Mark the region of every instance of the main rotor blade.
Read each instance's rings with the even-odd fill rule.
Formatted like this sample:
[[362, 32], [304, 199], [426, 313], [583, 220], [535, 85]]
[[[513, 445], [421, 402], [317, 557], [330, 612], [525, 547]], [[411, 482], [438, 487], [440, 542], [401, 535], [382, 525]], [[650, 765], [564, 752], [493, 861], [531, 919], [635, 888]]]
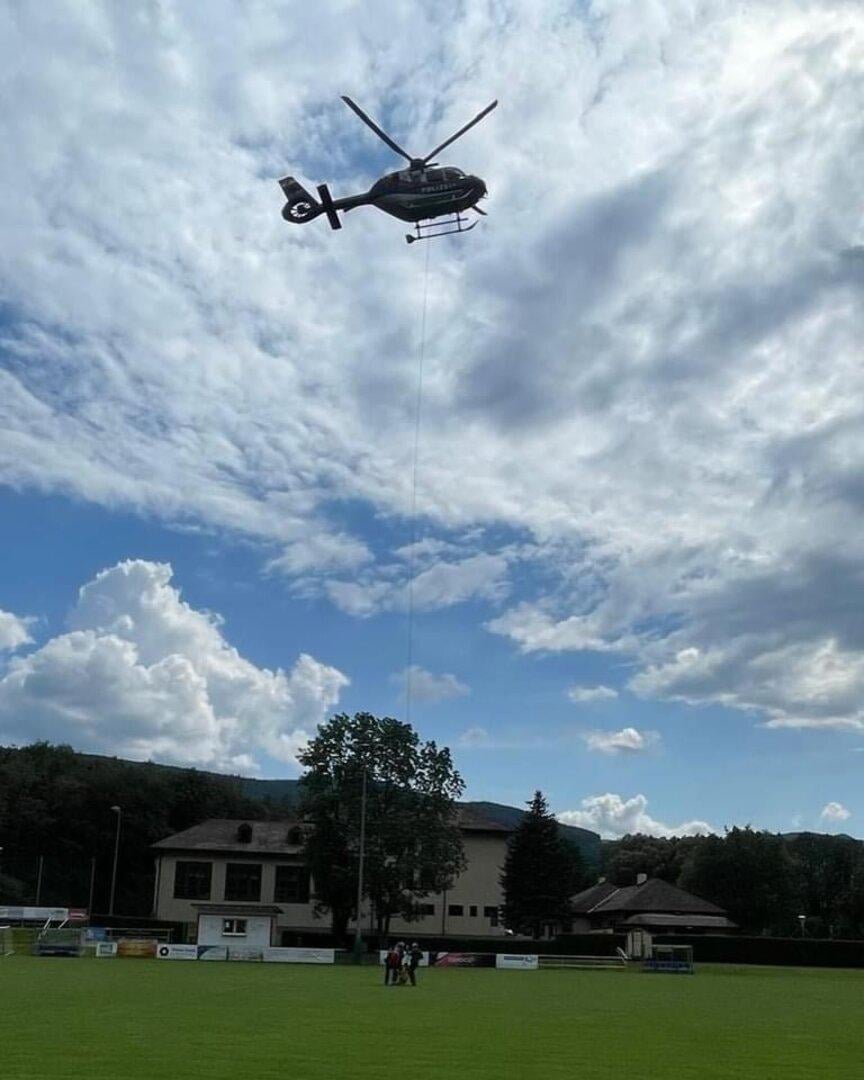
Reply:
[[498, 103], [496, 99], [469, 122], [444, 142], [437, 147], [426, 156], [423, 160], [425, 164], [460, 137], [481, 120], [496, 107]]
[[342, 94], [342, 99], [355, 113], [368, 126], [394, 151], [404, 157], [410, 162], [414, 159], [403, 149], [385, 132], [353, 101], [348, 97]]

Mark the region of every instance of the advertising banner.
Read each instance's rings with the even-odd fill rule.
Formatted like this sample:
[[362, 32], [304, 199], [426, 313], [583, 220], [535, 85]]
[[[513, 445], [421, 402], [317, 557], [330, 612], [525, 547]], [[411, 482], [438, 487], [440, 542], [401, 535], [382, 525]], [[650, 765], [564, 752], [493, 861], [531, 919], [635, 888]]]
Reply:
[[269, 947], [263, 949], [263, 961], [268, 962], [318, 964], [335, 964], [335, 949], [301, 948], [285, 948]]
[[49, 920], [60, 922], [66, 921], [69, 917], [69, 910], [65, 908], [56, 908], [28, 906], [0, 906], [0, 921], [34, 921], [45, 922]]
[[198, 956], [198, 946], [193, 944], [160, 944], [156, 950], [156, 956], [159, 959], [174, 960], [197, 960]]
[[[423, 952], [418, 966], [423, 967], [429, 966], [430, 962], [430, 952]], [[387, 954], [387, 950], [379, 950], [379, 965], [383, 965], [385, 962]]]
[[229, 961], [261, 962], [263, 958], [263, 949], [260, 947], [229, 945], [227, 949]]
[[118, 946], [117, 942], [109, 941], [97, 941], [95, 945], [95, 956], [98, 958], [116, 958], [118, 951]]
[[197, 959], [205, 961], [223, 961], [227, 960], [227, 947], [215, 945], [197, 945]]
[[434, 954], [433, 967], [455, 967], [488, 968], [495, 967], [496, 954], [476, 953], [444, 952]]
[[122, 939], [117, 944], [117, 952], [120, 957], [129, 958], [151, 958], [155, 956], [157, 944], [156, 940], [146, 939]]
[[496, 968], [500, 969], [523, 970], [537, 970], [539, 967], [539, 956], [534, 954], [498, 954], [496, 957]]

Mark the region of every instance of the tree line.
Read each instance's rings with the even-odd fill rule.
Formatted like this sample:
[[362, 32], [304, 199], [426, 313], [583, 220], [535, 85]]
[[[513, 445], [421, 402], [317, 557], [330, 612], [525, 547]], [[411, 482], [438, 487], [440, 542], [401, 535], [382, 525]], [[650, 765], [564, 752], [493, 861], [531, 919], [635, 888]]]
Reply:
[[849, 836], [808, 833], [776, 834], [746, 826], [727, 829], [723, 835], [663, 838], [635, 835], [604, 844], [603, 869], [608, 879], [619, 884], [631, 884], [639, 872], [657, 877], [721, 906], [745, 933], [784, 936], [803, 933], [811, 937], [864, 938], [864, 843]]
[[[363, 897], [364, 927], [386, 936], [392, 917], [419, 917], [427, 898], [450, 888], [465, 864], [456, 806], [465, 786], [446, 748], [422, 741], [409, 724], [361, 713], [336, 716], [323, 725], [302, 755], [301, 805], [249, 797], [240, 778], [77, 754], [68, 747], [39, 743], [19, 749], [0, 749], [0, 903], [34, 903], [40, 858], [44, 867], [38, 896], [42, 905], [89, 906], [93, 882], [93, 912], [107, 912], [116, 821], [110, 807], [122, 807], [122, 838], [115, 911], [140, 918], [151, 911], [154, 870], [151, 844], [209, 818], [258, 820], [302, 817], [305, 852], [316, 886], [316, 903], [331, 916], [334, 933], [341, 938], [356, 912], [362, 805], [365, 809]], [[601, 866], [588, 865], [557, 824], [541, 792], [537, 792], [510, 840], [501, 878], [503, 926], [539, 935], [547, 924], [567, 924], [571, 896], [603, 875], [620, 886], [634, 882], [638, 873], [664, 879], [723, 907], [744, 932], [774, 935], [800, 934], [802, 914], [808, 936], [864, 937], [864, 844], [849, 837], [804, 833], [784, 836], [748, 828], [734, 828], [719, 836], [668, 838], [630, 836], [603, 844]]]

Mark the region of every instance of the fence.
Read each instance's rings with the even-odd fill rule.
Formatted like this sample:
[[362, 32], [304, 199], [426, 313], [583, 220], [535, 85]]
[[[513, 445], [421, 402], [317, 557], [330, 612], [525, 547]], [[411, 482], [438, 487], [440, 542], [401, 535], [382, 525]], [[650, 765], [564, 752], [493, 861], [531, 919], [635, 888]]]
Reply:
[[559, 968], [565, 969], [603, 970], [622, 971], [627, 969], [627, 962], [623, 955], [606, 956], [590, 955], [539, 955], [539, 969]]

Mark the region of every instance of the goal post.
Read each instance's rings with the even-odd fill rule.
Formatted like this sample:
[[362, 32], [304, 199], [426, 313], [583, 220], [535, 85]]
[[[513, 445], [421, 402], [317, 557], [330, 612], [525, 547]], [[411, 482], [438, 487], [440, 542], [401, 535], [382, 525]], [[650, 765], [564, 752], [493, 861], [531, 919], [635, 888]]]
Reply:
[[0, 958], [11, 956], [14, 952], [14, 941], [11, 927], [7, 925], [0, 927]]

